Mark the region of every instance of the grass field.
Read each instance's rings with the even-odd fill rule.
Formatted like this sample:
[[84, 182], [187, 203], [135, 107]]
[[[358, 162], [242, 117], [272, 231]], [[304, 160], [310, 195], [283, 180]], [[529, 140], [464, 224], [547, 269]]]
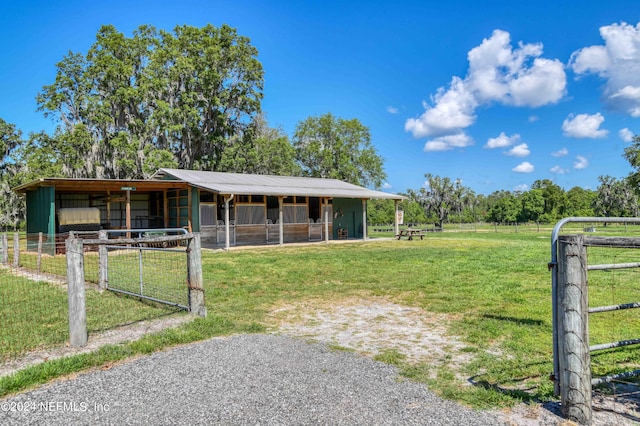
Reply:
[[[167, 347], [223, 334], [264, 331], [273, 325], [269, 316], [274, 307], [314, 299], [335, 302], [355, 296], [369, 296], [447, 316], [450, 332], [462, 341], [469, 360], [465, 365], [455, 365], [405, 362], [402, 355], [390, 350], [378, 359], [396, 364], [405, 376], [424, 382], [443, 396], [477, 407], [499, 407], [522, 401], [544, 401], [552, 398], [553, 384], [548, 378], [552, 371], [551, 276], [546, 267], [550, 259], [550, 230], [519, 232], [492, 232], [489, 227], [484, 232], [464, 231], [429, 234], [423, 241], [390, 240], [340, 244], [260, 248], [223, 252], [203, 252], [203, 269], [208, 317], [127, 345], [114, 346], [69, 360], [53, 361], [0, 380], [0, 395], [67, 373]], [[640, 301], [638, 273], [617, 271], [590, 273], [590, 306]], [[634, 313], [627, 311], [591, 319], [592, 344], [640, 336], [640, 322], [633, 321]], [[637, 350], [629, 349], [594, 355], [592, 362], [596, 374], [638, 367], [640, 356]], [[640, 255], [638, 250], [594, 250], [589, 251], [589, 263], [610, 263], [635, 261]], [[624, 234], [623, 227], [610, 227], [607, 231]]]

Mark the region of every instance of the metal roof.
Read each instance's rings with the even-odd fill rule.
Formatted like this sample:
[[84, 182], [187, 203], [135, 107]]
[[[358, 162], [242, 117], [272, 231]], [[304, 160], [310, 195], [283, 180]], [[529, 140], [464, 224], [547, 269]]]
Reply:
[[387, 199], [402, 200], [407, 198], [403, 196], [372, 190], [335, 179], [246, 174], [172, 169], [158, 169], [151, 179], [175, 179], [187, 182], [193, 186], [223, 194], [283, 196], [304, 196], [342, 198], [378, 199]]
[[40, 178], [13, 188], [14, 191], [21, 193], [44, 186], [53, 186], [58, 191], [78, 193], [86, 193], [108, 191], [117, 192], [121, 192], [127, 187], [133, 187], [140, 191], [160, 191], [168, 189], [185, 189], [189, 187], [188, 183], [180, 181], [139, 180], [121, 179], [104, 179], [82, 178]]

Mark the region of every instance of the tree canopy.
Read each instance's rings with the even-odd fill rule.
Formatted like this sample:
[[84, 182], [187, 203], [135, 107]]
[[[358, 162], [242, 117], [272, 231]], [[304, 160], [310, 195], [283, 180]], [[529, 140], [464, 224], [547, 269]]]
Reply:
[[99, 30], [95, 42], [86, 55], [71, 52], [58, 63], [55, 82], [43, 88], [37, 99], [40, 110], [59, 121], [59, 127], [54, 137], [57, 148], [72, 165], [66, 174], [78, 177], [121, 178], [145, 178], [161, 166], [172, 166], [190, 169], [217, 170], [233, 135], [241, 133], [260, 109], [263, 84], [263, 68], [257, 57], [257, 51], [246, 37], [238, 35], [235, 29], [225, 25], [219, 28], [209, 25], [203, 27], [177, 26], [173, 32], [159, 31], [150, 26], [140, 26], [130, 38], [117, 31], [115, 27], [108, 25]]
[[346, 119], [335, 117], [330, 113], [319, 116], [310, 117], [298, 124], [295, 131], [293, 143], [297, 160], [301, 166], [304, 175], [314, 177], [339, 179], [354, 184], [364, 186], [380, 187], [386, 177], [383, 167], [383, 160], [378, 154], [371, 142], [370, 130], [357, 119]]

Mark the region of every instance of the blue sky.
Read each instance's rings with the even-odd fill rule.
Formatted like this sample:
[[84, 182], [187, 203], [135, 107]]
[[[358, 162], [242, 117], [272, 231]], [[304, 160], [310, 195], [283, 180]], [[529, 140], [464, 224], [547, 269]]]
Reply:
[[111, 24], [128, 36], [142, 23], [169, 30], [183, 24], [196, 26], [229, 24], [251, 40], [266, 71], [263, 109], [271, 126], [280, 127], [291, 137], [297, 123], [309, 117], [329, 112], [343, 118], [357, 118], [370, 129], [374, 146], [385, 160], [387, 191], [398, 192], [422, 187], [427, 173], [458, 179], [478, 193], [487, 194], [497, 190], [528, 189], [536, 179], [551, 179], [567, 190], [574, 186], [597, 189], [599, 175], [624, 177], [632, 170], [621, 154], [632, 136], [640, 132], [640, 11], [636, 1], [455, 1], [224, 1], [118, 1], [27, 1], [10, 3], [3, 1], [0, 25], [3, 52], [0, 70], [0, 117], [27, 133], [42, 130], [52, 131], [55, 124], [38, 112], [35, 97], [42, 87], [55, 81], [55, 65], [69, 51], [86, 53], [101, 25]]

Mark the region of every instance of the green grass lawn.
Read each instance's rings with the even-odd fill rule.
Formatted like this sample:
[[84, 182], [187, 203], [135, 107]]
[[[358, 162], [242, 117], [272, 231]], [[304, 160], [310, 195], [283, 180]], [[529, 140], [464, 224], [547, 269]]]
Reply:
[[[378, 358], [398, 365], [403, 375], [426, 383], [444, 397], [458, 400], [477, 407], [500, 407], [519, 401], [544, 401], [552, 398], [553, 384], [548, 378], [552, 371], [551, 277], [547, 267], [550, 257], [550, 229], [543, 232], [492, 232], [488, 229], [483, 232], [447, 232], [430, 234], [421, 241], [391, 240], [340, 244], [259, 248], [233, 251], [203, 251], [203, 269], [208, 317], [159, 334], [148, 336], [135, 343], [104, 348], [93, 354], [75, 357], [73, 361], [54, 361], [0, 381], [0, 395], [73, 371], [160, 349], [171, 345], [199, 340], [222, 334], [266, 331], [270, 326], [269, 313], [277, 306], [302, 302], [309, 299], [335, 301], [355, 296], [376, 296], [400, 304], [446, 315], [450, 318], [450, 333], [459, 337], [465, 345], [463, 350], [470, 355], [470, 361], [463, 366], [409, 364], [390, 349]], [[604, 272], [590, 273], [590, 306], [640, 301], [636, 277], [639, 272]], [[640, 336], [640, 323], [632, 320], [634, 313], [627, 311], [615, 313], [614, 317], [595, 316], [590, 321], [592, 344]], [[628, 349], [595, 355], [591, 361], [597, 374], [637, 366], [640, 362], [638, 350]], [[640, 254], [639, 250], [605, 251], [590, 250], [590, 263], [626, 262]]]

